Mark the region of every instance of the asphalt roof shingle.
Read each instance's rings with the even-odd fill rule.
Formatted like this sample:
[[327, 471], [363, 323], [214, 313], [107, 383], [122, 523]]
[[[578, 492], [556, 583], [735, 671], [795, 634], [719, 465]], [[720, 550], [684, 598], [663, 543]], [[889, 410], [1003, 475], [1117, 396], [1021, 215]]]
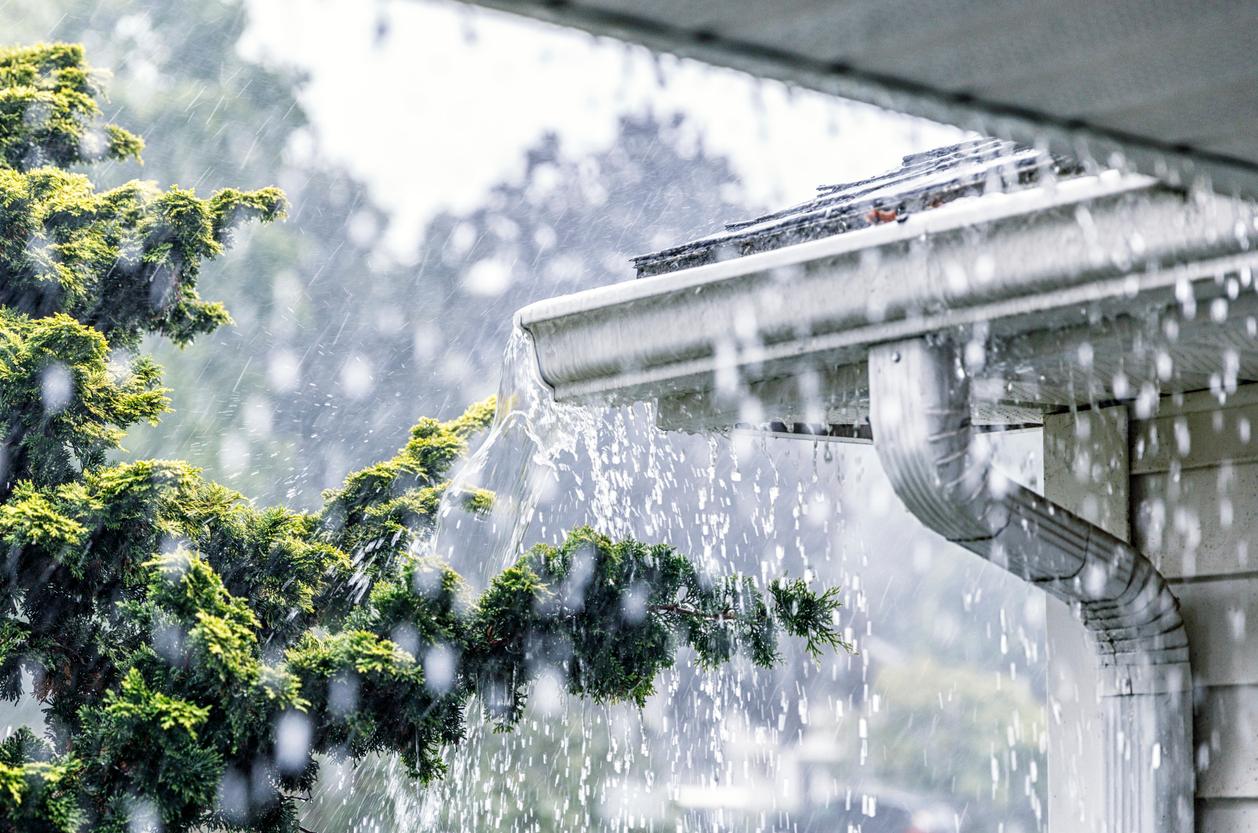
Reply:
[[726, 224], [724, 232], [632, 259], [639, 277], [648, 277], [782, 247], [890, 222], [902, 222], [912, 215], [962, 198], [1029, 188], [1049, 181], [1083, 173], [1076, 163], [1035, 149], [996, 139], [977, 139], [906, 156], [898, 169], [855, 182], [818, 186], [818, 196], [804, 203], [746, 221]]

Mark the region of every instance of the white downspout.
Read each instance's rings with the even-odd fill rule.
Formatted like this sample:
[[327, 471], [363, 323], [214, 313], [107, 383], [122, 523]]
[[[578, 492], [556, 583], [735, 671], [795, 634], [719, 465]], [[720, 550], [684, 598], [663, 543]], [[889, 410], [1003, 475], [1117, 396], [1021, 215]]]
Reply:
[[916, 339], [874, 347], [869, 354], [870, 414], [876, 450], [898, 496], [915, 516], [937, 533], [1067, 602], [1094, 639], [1101, 676], [1104, 737], [1097, 739], [1105, 766], [1105, 833], [1194, 833], [1194, 778], [1192, 730], [1192, 688], [1187, 638], [1176, 597], [1151, 562], [1122, 540], [997, 473], [971, 442], [969, 383], [952, 341]]

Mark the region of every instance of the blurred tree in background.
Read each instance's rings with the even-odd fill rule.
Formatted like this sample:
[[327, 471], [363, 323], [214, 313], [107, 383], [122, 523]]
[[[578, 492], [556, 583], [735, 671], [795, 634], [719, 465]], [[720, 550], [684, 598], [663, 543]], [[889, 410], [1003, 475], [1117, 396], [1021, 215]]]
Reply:
[[[441, 213], [423, 230], [418, 250], [402, 262], [381, 243], [389, 218], [372, 201], [366, 187], [322, 156], [301, 103], [303, 77], [294, 71], [245, 61], [236, 50], [248, 23], [247, 6], [238, 0], [189, 4], [172, 0], [0, 0], [0, 28], [8, 42], [47, 40], [80, 41], [114, 76], [107, 111], [112, 120], [146, 126], [145, 177], [203, 188], [281, 186], [293, 204], [287, 223], [247, 230], [231, 253], [212, 264], [212, 297], [228, 306], [238, 326], [221, 329], [182, 351], [158, 341], [148, 345], [173, 388], [173, 412], [157, 429], [134, 431], [125, 445], [135, 455], [176, 454], [262, 499], [315, 507], [321, 490], [336, 485], [350, 469], [387, 455], [401, 442], [416, 413], [457, 414], [465, 403], [492, 393], [513, 311], [531, 301], [630, 276], [628, 257], [697, 233], [742, 212], [721, 198], [737, 180], [727, 163], [684, 141], [684, 125], [644, 115], [625, 118], [611, 147], [586, 159], [568, 158], [555, 135], [543, 137], [528, 154], [523, 178], [495, 186], [480, 207], [465, 214]], [[104, 185], [134, 176], [134, 165], [117, 162], [98, 175]]]
[[[923, 658], [910, 663], [882, 667], [874, 685], [886, 704], [871, 720], [868, 768], [888, 784], [913, 784], [928, 794], [951, 796], [974, 829], [1036, 830], [1038, 815], [1036, 801], [1038, 783], [1047, 776], [1038, 767], [1044, 716], [1026, 679], [1006, 680], [991, 672], [984, 673]], [[945, 763], [957, 759], [975, 763], [958, 769]]]

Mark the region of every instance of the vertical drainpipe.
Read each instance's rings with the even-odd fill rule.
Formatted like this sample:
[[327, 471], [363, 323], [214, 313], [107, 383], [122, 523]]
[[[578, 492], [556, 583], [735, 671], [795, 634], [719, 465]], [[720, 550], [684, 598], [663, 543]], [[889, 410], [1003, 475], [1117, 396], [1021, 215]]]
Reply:
[[1105, 770], [1105, 833], [1194, 833], [1194, 782], [1191, 679], [1188, 643], [1177, 599], [1150, 561], [1122, 540], [997, 473], [972, 441], [968, 382], [953, 342], [915, 339], [876, 347], [869, 354], [872, 428], [878, 456], [899, 498], [930, 529], [1066, 602], [1093, 638], [1100, 672], [1104, 737], [1097, 739]]

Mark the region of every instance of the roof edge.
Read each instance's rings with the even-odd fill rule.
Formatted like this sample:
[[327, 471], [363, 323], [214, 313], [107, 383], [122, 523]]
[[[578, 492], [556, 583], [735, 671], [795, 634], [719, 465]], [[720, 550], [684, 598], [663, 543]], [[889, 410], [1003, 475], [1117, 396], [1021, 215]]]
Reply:
[[1223, 197], [1190, 197], [1141, 177], [1109, 175], [1076, 179], [1044, 188], [963, 200], [910, 217], [904, 224], [883, 225], [649, 278], [629, 281], [533, 304], [516, 313], [516, 324], [532, 334], [541, 374], [558, 399], [623, 401], [671, 396], [719, 386], [722, 372], [733, 371], [747, 382], [782, 375], [805, 366], [832, 366], [862, 359], [872, 344], [980, 322], [995, 335], [1009, 336], [1077, 321], [1080, 309], [1099, 304], [1111, 313], [1164, 296], [1172, 303], [1179, 284], [1214, 279], [1225, 271], [1258, 267], [1258, 258], [1235, 233], [1240, 223], [1254, 224], [1252, 206]]

